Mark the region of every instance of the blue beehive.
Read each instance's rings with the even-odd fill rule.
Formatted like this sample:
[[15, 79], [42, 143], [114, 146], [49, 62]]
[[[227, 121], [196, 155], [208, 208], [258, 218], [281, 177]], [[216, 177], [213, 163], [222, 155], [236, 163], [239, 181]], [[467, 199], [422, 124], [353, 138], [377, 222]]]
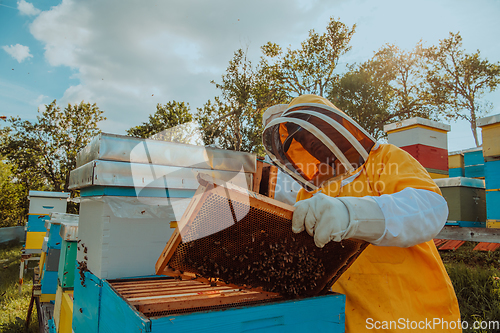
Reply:
[[45, 254], [45, 258], [42, 269], [41, 276], [41, 292], [42, 294], [40, 300], [44, 302], [55, 300], [58, 283], [58, 272], [62, 241], [62, 238], [60, 234], [61, 224], [66, 221], [74, 219], [79, 219], [77, 215], [58, 213], [51, 213], [50, 219], [46, 221], [47, 234], [48, 234], [46, 245], [44, 245]]
[[[312, 330], [320, 332], [345, 332], [345, 295], [332, 293], [322, 296], [290, 300], [274, 299], [257, 292], [248, 292], [230, 288], [203, 286], [198, 282], [186, 280], [180, 281], [165, 277], [147, 277], [138, 279], [100, 280], [89, 272], [79, 272], [75, 286], [73, 327], [74, 333], [121, 332], [129, 333], [150, 332], [191, 332], [195, 331], [214, 332], [307, 332]], [[164, 286], [169, 284], [173, 286], [166, 290]], [[150, 290], [146, 296], [145, 290]], [[148, 304], [153, 307], [148, 309]]]

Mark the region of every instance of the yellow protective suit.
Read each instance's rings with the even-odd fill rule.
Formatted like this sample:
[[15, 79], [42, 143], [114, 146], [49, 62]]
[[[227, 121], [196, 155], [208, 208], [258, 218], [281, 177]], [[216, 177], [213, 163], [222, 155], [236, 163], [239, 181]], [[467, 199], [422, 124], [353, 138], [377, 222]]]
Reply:
[[[332, 287], [333, 291], [345, 294], [347, 298], [346, 307], [346, 332], [373, 332], [402, 331], [414, 329], [420, 332], [459, 332], [460, 311], [453, 287], [434, 244], [433, 240], [407, 248], [374, 246], [370, 245]], [[396, 193], [408, 187], [428, 190], [441, 194], [440, 190], [422, 166], [414, 158], [404, 151], [392, 145], [379, 145], [372, 149], [365, 163], [352, 174], [360, 173], [357, 177], [342, 187], [340, 180], [325, 185], [320, 189], [324, 194], [335, 197], [349, 196], [353, 197], [374, 196]], [[297, 196], [297, 201], [309, 198], [313, 195], [302, 189]]]

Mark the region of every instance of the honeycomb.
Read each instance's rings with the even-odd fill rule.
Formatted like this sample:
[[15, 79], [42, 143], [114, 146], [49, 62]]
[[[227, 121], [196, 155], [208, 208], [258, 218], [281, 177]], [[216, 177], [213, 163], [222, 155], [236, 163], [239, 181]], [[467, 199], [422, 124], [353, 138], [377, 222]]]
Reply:
[[184, 216], [188, 221], [182, 231], [182, 243], [176, 248], [167, 265], [172, 269], [195, 274], [201, 277], [249, 288], [261, 288], [266, 291], [277, 293], [286, 298], [308, 297], [326, 294], [332, 285], [369, 243], [353, 240], [344, 240], [340, 242], [330, 242], [322, 248], [317, 248], [312, 237], [305, 232], [297, 234], [292, 232], [291, 223], [292, 212], [282, 207], [263, 202], [256, 196], [250, 196], [250, 200], [239, 200], [245, 196], [232, 195], [231, 190], [216, 187], [208, 187], [202, 198], [188, 216]]

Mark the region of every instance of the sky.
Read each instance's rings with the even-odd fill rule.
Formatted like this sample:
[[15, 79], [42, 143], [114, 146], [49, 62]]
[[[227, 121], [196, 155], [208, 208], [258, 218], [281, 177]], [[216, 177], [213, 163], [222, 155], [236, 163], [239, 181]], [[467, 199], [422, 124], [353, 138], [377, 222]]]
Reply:
[[[248, 57], [256, 65], [261, 54], [260, 47], [271, 40], [283, 47], [298, 48], [311, 29], [322, 34], [331, 16], [350, 26], [356, 25], [356, 32], [351, 41], [352, 50], [340, 59], [339, 71], [348, 64], [365, 62], [387, 42], [410, 51], [421, 39], [426, 46], [436, 45], [451, 32], [459, 32], [463, 38], [463, 47], [468, 54], [481, 50], [481, 56], [491, 62], [500, 62], [500, 22], [500, 0], [423, 0], [417, 1], [395, 0], [310, 0], [196, 1], [186, 0], [172, 1], [88, 0], [84, 1], [62, 0], [0, 0], [0, 116], [17, 116], [29, 120], [36, 120], [37, 110], [55, 99], [59, 107], [84, 101], [97, 104], [108, 120], [100, 123], [100, 128], [106, 133], [125, 134], [126, 130], [148, 120], [149, 114], [155, 113], [157, 104], [174, 100], [189, 103], [191, 110], [195, 110], [219, 94], [211, 80], [219, 82], [235, 52], [239, 48], [248, 49]], [[453, 127], [448, 137], [448, 149], [454, 151], [475, 147], [469, 124], [463, 121], [449, 123]], [[491, 114], [500, 114], [500, 89], [492, 93], [485, 94], [483, 99], [494, 104]]]

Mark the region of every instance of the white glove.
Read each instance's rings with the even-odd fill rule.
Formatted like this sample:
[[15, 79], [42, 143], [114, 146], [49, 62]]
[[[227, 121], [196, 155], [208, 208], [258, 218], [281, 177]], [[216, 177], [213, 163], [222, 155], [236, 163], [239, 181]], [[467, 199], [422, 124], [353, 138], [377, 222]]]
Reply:
[[292, 231], [296, 233], [302, 232], [305, 228], [309, 235], [313, 236], [316, 246], [321, 248], [331, 240], [339, 242], [343, 239], [354, 238], [363, 240], [374, 243], [384, 235], [385, 229], [385, 219], [381, 209], [375, 201], [370, 197], [344, 197], [336, 198], [328, 196], [322, 193], [317, 193], [311, 198], [300, 201], [295, 204], [296, 209], [294, 212], [292, 220]]

